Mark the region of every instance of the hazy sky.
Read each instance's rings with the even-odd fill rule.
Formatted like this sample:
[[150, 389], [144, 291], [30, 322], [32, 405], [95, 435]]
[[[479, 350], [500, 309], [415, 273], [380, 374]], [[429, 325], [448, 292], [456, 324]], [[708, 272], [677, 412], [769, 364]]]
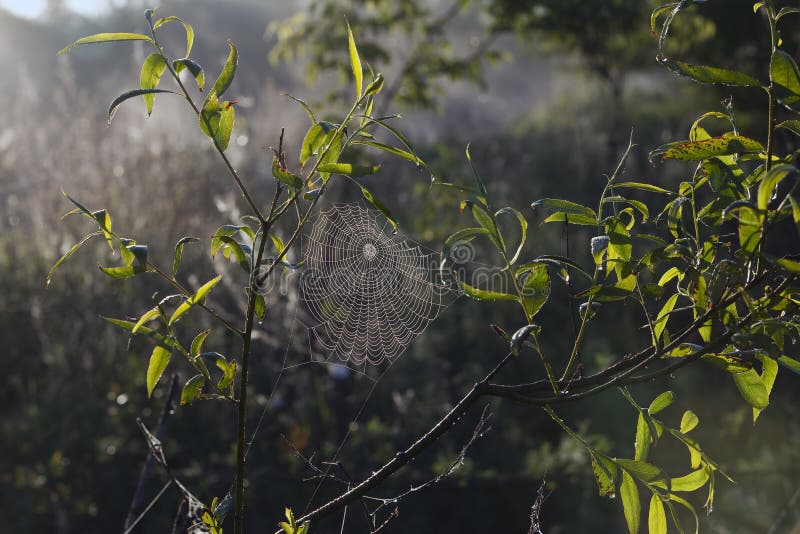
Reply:
[[[27, 17], [36, 17], [41, 13], [46, 4], [46, 0], [0, 0], [0, 6], [10, 10], [16, 14]], [[66, 4], [72, 9], [84, 14], [90, 14], [105, 10], [108, 6], [108, 0], [66, 0]]]

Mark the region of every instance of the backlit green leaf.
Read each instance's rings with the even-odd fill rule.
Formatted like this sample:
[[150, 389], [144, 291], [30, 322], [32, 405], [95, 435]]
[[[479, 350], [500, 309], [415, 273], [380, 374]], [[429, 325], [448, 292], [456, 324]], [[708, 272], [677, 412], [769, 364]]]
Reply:
[[[531, 204], [531, 208], [535, 209], [540, 207], [551, 212], [568, 214], [570, 223], [574, 221], [572, 216], [577, 216], [575, 220], [582, 219], [590, 219], [595, 225], [597, 222], [597, 216], [594, 210], [588, 207], [566, 200], [550, 198], [545, 198], [536, 201]], [[574, 224], [581, 224], [576, 222]]]
[[458, 282], [467, 295], [477, 300], [495, 301], [504, 300], [517, 300], [516, 296], [509, 294], [497, 292], [489, 290], [484, 290], [476, 288], [462, 281]]
[[760, 81], [746, 74], [740, 72], [708, 66], [694, 65], [687, 63], [662, 57], [659, 61], [668, 68], [679, 75], [686, 76], [699, 83], [715, 84], [731, 86], [754, 87], [761, 87], [762, 85]]
[[194, 78], [199, 90], [203, 91], [205, 82], [204, 72], [200, 64], [188, 58], [181, 58], [173, 61], [173, 68], [179, 75], [185, 68], [191, 73]]
[[648, 526], [649, 534], [667, 534], [667, 525], [666, 516], [663, 503], [660, 497], [654, 493], [651, 498], [649, 506], [648, 521]]
[[696, 427], [699, 423], [699, 419], [695, 413], [690, 410], [686, 410], [683, 414], [680, 425], [680, 432], [684, 434], [689, 432]]
[[195, 305], [200, 302], [202, 302], [205, 297], [218, 282], [222, 279], [222, 275], [220, 275], [207, 282], [202, 286], [190, 297], [175, 310], [167, 323], [170, 325], [174, 324], [179, 318]]
[[221, 72], [214, 84], [211, 90], [211, 93], [215, 94], [219, 99], [229, 87], [233, 80], [238, 63], [238, 52], [233, 43], [229, 40], [227, 40], [227, 44], [229, 47], [229, 55]]
[[391, 213], [387, 207], [376, 197], [372, 194], [369, 190], [362, 186], [361, 188], [362, 196], [372, 205], [379, 210], [390, 223], [395, 230], [396, 230], [398, 226], [396, 221]]
[[732, 375], [735, 383], [745, 401], [754, 408], [763, 409], [769, 404], [769, 394], [764, 383], [758, 373], [754, 369], [750, 369], [744, 372], [736, 373]]
[[619, 492], [628, 529], [630, 534], [637, 534], [639, 529], [641, 509], [638, 489], [634, 480], [629, 473], [623, 469]]
[[704, 467], [691, 472], [688, 474], [681, 477], [673, 478], [671, 481], [671, 491], [677, 491], [690, 492], [699, 489], [708, 481], [709, 477], [708, 470]]
[[596, 481], [598, 485], [599, 495], [605, 497], [609, 497], [614, 495], [615, 488], [614, 484], [619, 470], [615, 463], [610, 459], [600, 455], [592, 453], [591, 456], [592, 462], [592, 466]]
[[119, 105], [128, 99], [143, 95], [152, 95], [158, 93], [178, 94], [172, 91], [161, 89], [135, 89], [124, 93], [115, 98], [110, 105], [108, 111], [108, 123], [110, 124]]
[[348, 21], [347, 26], [349, 53], [352, 71], [353, 73], [355, 82], [356, 98], [360, 98], [362, 94], [363, 76], [363, 71], [355, 40]]
[[356, 165], [348, 163], [323, 163], [318, 166], [318, 171], [327, 173], [336, 174], [347, 175], [354, 178], [374, 174], [380, 169], [380, 165]]
[[181, 395], [180, 404], [183, 405], [189, 404], [200, 397], [205, 381], [203, 374], [197, 374], [189, 379], [184, 386]]
[[[761, 379], [765, 387], [768, 398], [771, 393], [778, 371], [778, 362], [774, 359], [760, 354], [758, 357], [762, 363], [763, 369], [761, 375]], [[753, 407], [753, 423], [755, 424], [759, 416], [763, 409]]]
[[770, 65], [770, 77], [775, 91], [775, 95], [780, 103], [796, 111], [800, 111], [800, 71], [792, 56], [779, 49], [773, 53]]
[[152, 38], [146, 35], [131, 33], [100, 33], [81, 38], [69, 45], [61, 49], [57, 54], [61, 54], [68, 51], [72, 48], [79, 45], [105, 42], [124, 41], [139, 40], [144, 41], [153, 42]]
[[194, 36], [194, 31], [192, 26], [175, 16], [169, 16], [156, 21], [153, 25], [153, 29], [155, 30], [164, 25], [171, 22], [180, 22], [184, 27], [186, 34], [186, 45], [185, 58], [189, 57], [193, 46]]
[[152, 395], [152, 392], [155, 386], [161, 377], [169, 362], [171, 355], [171, 350], [159, 344], [156, 346], [151, 354], [148, 366], [146, 378], [148, 397]]
[[729, 134], [718, 137], [713, 137], [697, 141], [681, 141], [664, 145], [656, 149], [650, 153], [650, 159], [660, 155], [664, 159], [670, 159], [690, 161], [698, 161], [712, 157], [726, 155], [760, 153], [765, 151], [764, 147], [756, 140], [742, 136]]
[[173, 277], [176, 275], [179, 268], [182, 257], [183, 247], [184, 249], [185, 244], [192, 243], [201, 241], [197, 238], [193, 237], [182, 237], [176, 244], [173, 262]]
[[666, 391], [657, 396], [650, 404], [648, 408], [648, 412], [650, 415], [654, 415], [660, 412], [668, 407], [673, 403], [674, 399], [674, 395], [672, 391]]
[[[140, 77], [140, 85], [141, 89], [155, 89], [157, 86], [163, 73], [166, 68], [166, 64], [162, 55], [158, 53], [153, 53], [146, 58], [142, 66]], [[144, 93], [143, 97], [147, 110], [149, 116], [152, 112], [155, 95], [154, 93]]]
[[529, 270], [521, 289], [521, 302], [529, 321], [539, 311], [549, 298], [551, 290], [551, 283], [549, 273], [547, 267], [543, 264], [539, 264], [534, 266]]

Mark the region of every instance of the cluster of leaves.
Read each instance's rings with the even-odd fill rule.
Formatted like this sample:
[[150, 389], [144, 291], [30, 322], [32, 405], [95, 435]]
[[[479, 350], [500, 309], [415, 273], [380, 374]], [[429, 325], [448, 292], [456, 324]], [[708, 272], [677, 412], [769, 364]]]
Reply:
[[[564, 199], [545, 198], [535, 201], [531, 207], [548, 213], [543, 222], [592, 227], [597, 232], [588, 244], [594, 261], [593, 272], [566, 257], [542, 256], [516, 267], [527, 232], [526, 218], [512, 208], [490, 211], [484, 183], [473, 167], [475, 187], [459, 188], [476, 198], [460, 205], [471, 212], [479, 226], [456, 231], [445, 243], [443, 254], [445, 261], [455, 244], [484, 235], [500, 254], [515, 291], [509, 293], [473, 287], [459, 280], [466, 294], [478, 300], [519, 302], [528, 324], [509, 336], [499, 329], [516, 355], [527, 347], [539, 353], [557, 401], [570, 396], [558, 387], [567, 380], [578, 390], [583, 381], [574, 377], [585, 329], [602, 306], [631, 302], [640, 308], [651, 343], [639, 353], [597, 373], [605, 381], [587, 381], [591, 389], [572, 395], [576, 400], [607, 388], [652, 380], [700, 359], [727, 372], [751, 410], [754, 424], [767, 404], [780, 366], [800, 374], [800, 362], [787, 354], [789, 341], [799, 333], [800, 292], [794, 283], [800, 264], [786, 245], [786, 222], [793, 222], [800, 231], [800, 210], [797, 192], [800, 170], [795, 163], [798, 151], [777, 155], [772, 147], [777, 128], [800, 134], [796, 118], [776, 123], [777, 103], [790, 114], [800, 113], [800, 72], [794, 59], [782, 49], [778, 22], [800, 10], [788, 7], [776, 12], [770, 2], [758, 2], [753, 9], [765, 12], [773, 44], [768, 83], [747, 74], [709, 66], [697, 66], [661, 55], [659, 61], [672, 70], [697, 82], [759, 88], [769, 97], [769, 135], [766, 145], [738, 131], [730, 102], [722, 111], [703, 114], [691, 126], [688, 139], [664, 145], [652, 151], [649, 158], [697, 163], [693, 175], [674, 189], [620, 180], [630, 147], [605, 185], [596, 209]], [[694, 492], [708, 484], [707, 509], [713, 505], [716, 472], [725, 475], [687, 433], [697, 425], [697, 417], [688, 409], [676, 429], [653, 417], [673, 402], [672, 392], [662, 393], [645, 409], [624, 388], [619, 391], [639, 413], [634, 459], [607, 457], [571, 429], [546, 405], [545, 410], [569, 434], [589, 449], [601, 495], [619, 495], [630, 532], [638, 532], [640, 520], [639, 484], [651, 492], [648, 524], [651, 533], [667, 532], [665, 506], [678, 530], [683, 530], [674, 504], [689, 509], [699, 529], [694, 505], [674, 492]], [[541, 329], [532, 321], [549, 296], [550, 278], [548, 269], [555, 271], [579, 306], [574, 347], [561, 372], [556, 375], [537, 336]], [[671, 477], [660, 467], [647, 461], [651, 448], [665, 433], [689, 448], [692, 472], [680, 477]], [[662, 51], [674, 17], [694, 2], [686, 0], [659, 7], [652, 13], [652, 25]], [[520, 220], [521, 244], [511, 255], [496, 219], [504, 213], [512, 213]], [[712, 120], [729, 127], [715, 136], [707, 128]], [[650, 196], [666, 200], [652, 218]], [[570, 271], [582, 274], [574, 283], [569, 277]]]
[[[347, 162], [346, 150], [359, 146], [369, 147], [424, 166], [407, 140], [389, 121], [397, 116], [373, 117], [375, 98], [384, 86], [383, 76], [362, 64], [352, 31], [347, 27], [350, 66], [355, 86], [355, 96], [350, 110], [340, 123], [318, 120], [310, 107], [302, 100], [292, 97], [307, 113], [312, 123], [304, 137], [298, 156], [299, 172], [290, 170], [282, 144], [273, 156], [272, 173], [275, 180], [275, 194], [268, 212], [262, 212], [225, 155], [235, 123], [235, 101], [219, 100], [234, 80], [238, 59], [237, 48], [228, 40], [229, 53], [223, 69], [201, 104], [196, 102], [180, 77], [184, 70], [191, 74], [200, 92], [205, 90], [205, 74], [199, 63], [190, 58], [194, 37], [193, 26], [173, 16], [154, 20], [154, 9], [145, 12], [151, 35], [131, 33], [103, 33], [81, 38], [60, 51], [65, 52], [78, 45], [119, 41], [146, 41], [157, 50], [145, 59], [141, 69], [140, 88], [126, 92], [114, 99], [108, 110], [109, 122], [120, 104], [134, 97], [143, 97], [148, 114], [152, 112], [155, 93], [169, 93], [182, 97], [198, 117], [199, 129], [211, 140], [252, 211], [236, 225], [226, 224], [216, 230], [210, 240], [211, 260], [218, 254], [239, 266], [248, 277], [245, 293], [247, 309], [243, 327], [236, 326], [206, 304], [206, 297], [222, 279], [222, 273], [192, 290], [181, 284], [178, 275], [185, 245], [201, 241], [194, 237], [185, 237], [176, 242], [171, 274], [160, 268], [148, 256], [148, 247], [112, 231], [110, 214], [104, 209], [91, 211], [67, 194], [68, 199], [77, 207], [68, 214], [79, 213], [91, 218], [99, 229], [83, 238], [58, 260], [48, 275], [48, 284], [59, 266], [95, 236], [105, 237], [112, 251], [120, 254], [124, 265], [100, 269], [112, 278], [123, 279], [147, 273], [157, 274], [175, 292], [162, 297], [154, 296], [154, 306], [134, 319], [105, 318], [112, 324], [134, 335], [144, 336], [154, 342], [146, 373], [147, 393], [151, 395], [175, 353], [180, 353], [196, 373], [186, 381], [181, 394], [181, 405], [200, 400], [222, 399], [231, 403], [239, 413], [237, 436], [236, 529], [240, 532], [243, 507], [244, 429], [246, 408], [247, 364], [254, 317], [263, 319], [268, 309], [262, 287], [275, 268], [293, 269], [299, 267], [285, 260], [333, 176], [339, 175], [358, 186], [364, 199], [384, 214], [393, 226], [398, 225], [384, 204], [357, 179], [377, 172], [381, 166]], [[202, 308], [229, 331], [243, 338], [243, 350], [239, 359], [203, 349], [212, 329], [197, 332], [189, 344], [181, 341], [182, 332], [176, 331], [176, 323], [195, 308]], [[186, 32], [185, 55], [178, 59], [169, 58], [157, 37], [160, 28], [171, 22], [181, 22]], [[213, 531], [219, 532], [232, 498], [231, 492], [223, 500], [215, 499], [211, 508], [206, 508], [201, 520]], [[291, 220], [294, 215], [294, 230], [286, 242], [273, 229], [278, 220]], [[288, 533], [306, 533], [309, 524], [296, 525], [291, 511], [287, 510], [287, 521], [280, 526]], [[378, 141], [371, 131], [378, 129], [398, 141], [400, 147]], [[179, 89], [171, 90], [158, 88], [164, 72], [170, 74]], [[264, 253], [268, 242], [274, 249], [274, 255]], [[212, 364], [219, 371], [212, 374]]]

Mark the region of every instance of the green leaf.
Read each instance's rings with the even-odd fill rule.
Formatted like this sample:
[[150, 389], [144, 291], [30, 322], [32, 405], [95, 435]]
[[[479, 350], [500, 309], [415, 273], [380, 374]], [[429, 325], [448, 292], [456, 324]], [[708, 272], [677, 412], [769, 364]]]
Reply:
[[135, 334], [144, 324], [153, 319], [160, 316], [160, 311], [158, 305], [145, 313], [141, 316], [132, 329], [131, 332]]
[[525, 312], [529, 320], [536, 315], [549, 298], [551, 290], [551, 282], [548, 270], [546, 266], [542, 264], [537, 264], [529, 270], [521, 289], [521, 302]]
[[156, 30], [163, 25], [172, 22], [180, 22], [184, 27], [186, 34], [186, 45], [185, 58], [189, 57], [193, 46], [194, 36], [194, 31], [192, 26], [175, 16], [169, 16], [156, 21], [153, 25], [153, 29]]
[[94, 237], [100, 236], [101, 232], [94, 232], [83, 237], [79, 242], [74, 245], [65, 253], [58, 260], [51, 268], [48, 273], [46, 280], [46, 286], [49, 286], [56, 271], [67, 259]]
[[228, 362], [225, 358], [220, 355], [217, 356], [216, 363], [218, 368], [223, 371], [223, 375], [218, 384], [218, 389], [223, 390], [231, 385], [235, 377], [237, 366], [235, 361]]
[[373, 80], [366, 89], [365, 96], [371, 96], [375, 95], [380, 92], [383, 87], [384, 83], [384, 78], [382, 74], [378, 73]]
[[173, 61], [173, 67], [177, 74], [183, 71], [183, 69], [187, 69], [193, 76], [200, 91], [204, 90], [205, 81], [204, 72], [201, 65], [187, 57], [185, 58], [177, 59]]
[[273, 155], [272, 172], [273, 177], [282, 183], [296, 190], [303, 188], [303, 181], [297, 176], [284, 167], [280, 162], [277, 156]]
[[784, 7], [780, 9], [775, 18], [776, 21], [780, 20], [783, 17], [790, 14], [795, 14], [800, 13], [800, 8], [792, 7]]
[[329, 133], [336, 130], [336, 126], [328, 122], [322, 121], [312, 125], [307, 132], [302, 142], [299, 160], [302, 167], [311, 157], [317, 155], [319, 150], [323, 145]]
[[772, 82], [778, 102], [796, 111], [800, 111], [800, 71], [797, 64], [791, 56], [782, 50], [777, 49], [773, 54], [770, 65], [770, 78]]
[[380, 165], [368, 166], [370, 165], [357, 165], [346, 163], [323, 163], [318, 166], [317, 170], [320, 172], [345, 175], [350, 176], [354, 178], [364, 176], [375, 174], [380, 169]]
[[350, 143], [353, 144], [357, 144], [369, 146], [379, 149], [383, 151], [402, 158], [412, 162], [419, 166], [420, 165], [426, 165], [419, 157], [409, 152], [399, 148], [373, 141], [361, 140], [355, 140]]
[[592, 466], [596, 481], [598, 485], [599, 495], [603, 497], [609, 497], [614, 495], [614, 482], [617, 477], [619, 469], [613, 461], [603, 456], [591, 453]]
[[488, 290], [484, 290], [476, 288], [464, 282], [459, 280], [459, 284], [467, 295], [477, 300], [495, 301], [506, 300], [517, 300], [516, 296], [509, 294], [496, 292]]
[[505, 244], [493, 218], [482, 204], [477, 204], [471, 201], [463, 201], [461, 204], [461, 210], [468, 209], [477, 223], [482, 227], [487, 230], [489, 238], [494, 245], [501, 253], [505, 254]]
[[619, 466], [637, 478], [642, 482], [648, 484], [659, 481], [668, 481], [668, 478], [661, 468], [647, 462], [627, 459], [621, 459], [617, 458], [615, 460]]
[[263, 321], [266, 313], [266, 306], [265, 299], [263, 295], [259, 293], [256, 297], [254, 304], [254, 312], [259, 321]]
[[666, 516], [663, 503], [660, 497], [654, 492], [649, 503], [648, 526], [649, 534], [667, 534], [667, 525]]
[[171, 350], [159, 344], [154, 349], [150, 357], [146, 378], [148, 397], [150, 397], [155, 386], [161, 377], [168, 364], [171, 357]]
[[356, 98], [360, 99], [362, 94], [363, 78], [363, 71], [360, 59], [353, 34], [349, 22], [347, 22], [348, 44], [351, 66], [355, 82]]
[[470, 152], [470, 145], [468, 144], [465, 150], [466, 157], [470, 165], [470, 167], [478, 192], [477, 198], [484, 206], [488, 206], [488, 193], [484, 182], [472, 160]]
[[777, 260], [776, 263], [788, 271], [793, 273], [800, 274], [800, 262], [795, 261], [784, 258]]
[[787, 356], [781, 356], [778, 358], [778, 362], [788, 369], [795, 373], [800, 374], [800, 361], [794, 359]]
[[[566, 200], [549, 198], [545, 198], [533, 202], [530, 206], [534, 209], [541, 207], [551, 212], [564, 213], [569, 216], [569, 222], [573, 222], [573, 216], [577, 216], [575, 220], [582, 219], [588, 219], [592, 221], [592, 224], [597, 224], [597, 216], [594, 210], [588, 207]], [[581, 224], [576, 221], [575, 224]]]
[[157, 93], [161, 93], [178, 94], [173, 91], [161, 89], [135, 89], [124, 93], [115, 98], [110, 105], [108, 111], [108, 123], [110, 124], [118, 106], [128, 99], [143, 95], [153, 95]]
[[787, 120], [778, 124], [775, 128], [783, 128], [789, 130], [795, 134], [800, 136], [800, 120]]
[[198, 118], [200, 127], [204, 134], [211, 138], [222, 151], [226, 150], [230, 139], [235, 120], [235, 113], [233, 104], [227, 101], [219, 102], [216, 93], [212, 92], [207, 99], [204, 107], [201, 111]]
[[146, 267], [142, 265], [127, 265], [129, 266], [111, 267], [107, 267], [99, 266], [100, 270], [110, 277], [117, 279], [126, 279], [146, 272]]
[[[142, 66], [140, 77], [140, 85], [141, 89], [156, 89], [162, 75], [166, 68], [166, 63], [163, 56], [159, 53], [153, 53], [146, 58]], [[146, 105], [148, 116], [151, 115], [155, 96], [153, 93], [147, 93], [142, 96]]]
[[221, 97], [233, 81], [238, 63], [238, 52], [233, 43], [229, 40], [227, 40], [227, 44], [229, 47], [229, 54], [225, 64], [220, 74], [212, 87], [210, 94], [215, 94], [217, 98]]
[[663, 194], [670, 195], [674, 195], [674, 193], [666, 189], [656, 186], [650, 184], [635, 182], [620, 182], [618, 183], [613, 183], [612, 185], [615, 189], [620, 188], [625, 188], [643, 190]]
[[717, 156], [740, 154], [760, 153], [765, 151], [764, 147], [756, 140], [738, 135], [727, 134], [722, 136], [695, 141], [681, 141], [664, 145], [656, 149], [650, 153], [650, 159], [660, 155], [664, 159], [671, 159], [689, 161], [698, 161]]
[[762, 409], [766, 407], [769, 403], [769, 394], [764, 383], [758, 373], [753, 368], [746, 371], [732, 374], [734, 381], [742, 396], [748, 404], [755, 408]]
[[662, 411], [668, 407], [673, 403], [674, 399], [674, 395], [672, 391], [665, 391], [656, 397], [650, 404], [647, 410], [650, 415], [654, 415]]
[[285, 96], [291, 99], [297, 103], [302, 107], [309, 117], [313, 125], [318, 122], [312, 110], [306, 102], [301, 99], [297, 98], [290, 94], [286, 93], [282, 93], [281, 96]]
[[778, 185], [787, 175], [797, 173], [798, 169], [791, 165], [783, 164], [771, 168], [763, 177], [759, 185], [757, 198], [758, 200], [757, 205], [760, 210], [766, 210], [769, 202], [773, 195], [774, 190]]
[[654, 324], [654, 333], [656, 342], [660, 339], [667, 325], [670, 315], [676, 304], [679, 295], [677, 292], [667, 300], [660, 311]]
[[131, 33], [100, 33], [81, 38], [69, 45], [61, 49], [57, 54], [61, 54], [68, 51], [72, 48], [79, 45], [105, 42], [124, 41], [138, 40], [150, 42], [153, 42], [152, 38], [146, 35]]
[[245, 272], [249, 273], [251, 269], [249, 256], [244, 250], [241, 244], [231, 237], [223, 235], [216, 237], [216, 239], [224, 244], [223, 253], [226, 258], [230, 258], [231, 254], [232, 254], [238, 264]]
[[173, 279], [177, 273], [181, 261], [183, 249], [185, 244], [199, 242], [200, 240], [194, 237], [182, 237], [176, 244], [173, 263]]
[[183, 405], [189, 404], [200, 397], [205, 381], [203, 374], [196, 374], [187, 381], [183, 388], [181, 395], [180, 404]]
[[695, 534], [699, 533], [699, 518], [695, 509], [689, 502], [682, 498], [672, 493], [671, 492], [668, 496], [669, 499], [680, 504], [688, 510], [692, 515], [695, 521]]
[[191, 346], [190, 352], [191, 356], [195, 357], [199, 355], [201, 351], [203, 343], [210, 333], [210, 329], [207, 329], [197, 334], [197, 336], [193, 340]]
[[654, 440], [648, 422], [645, 418], [644, 414], [641, 411], [638, 415], [635, 442], [635, 450], [634, 459], [638, 461], [646, 461], [649, 454], [650, 448]]
[[363, 197], [372, 205], [379, 210], [390, 223], [396, 231], [398, 226], [396, 221], [386, 206], [365, 187], [361, 186], [360, 188]]
[[516, 217], [520, 226], [520, 242], [513, 256], [509, 259], [509, 263], [512, 265], [516, 263], [527, 240], [527, 232], [528, 224], [525, 218], [521, 212], [511, 207], [504, 207], [496, 212], [494, 215], [495, 219], [500, 215], [505, 214], [510, 214]]
[[630, 534], [637, 534], [640, 522], [640, 502], [638, 489], [634, 480], [629, 473], [623, 469], [619, 491], [623, 508], [624, 514], [628, 528]]
[[[761, 375], [761, 379], [765, 387], [767, 394], [767, 398], [770, 395], [778, 372], [778, 362], [774, 359], [763, 355], [759, 355], [758, 358], [762, 362], [763, 368]], [[754, 425], [763, 409], [753, 407], [753, 423]]]
[[220, 275], [207, 282], [202, 286], [189, 298], [177, 308], [168, 321], [168, 325], [172, 325], [184, 314], [195, 305], [200, 302], [202, 302], [205, 297], [218, 282], [222, 279], [222, 275]]
[[708, 66], [694, 65], [680, 61], [668, 59], [662, 56], [659, 60], [666, 67], [679, 75], [686, 76], [699, 83], [724, 85], [729, 86], [754, 87], [762, 87], [762, 83], [757, 79], [740, 72]]
[[699, 419], [695, 413], [690, 410], [686, 410], [683, 415], [681, 420], [680, 427], [680, 432], [684, 434], [689, 432], [696, 427], [699, 423]]
[[742, 204], [736, 208], [737, 216], [739, 224], [738, 229], [739, 242], [742, 249], [749, 254], [754, 254], [763, 234], [761, 219], [757, 211], [751, 206], [747, 204]]
[[708, 481], [709, 477], [707, 469], [703, 467], [681, 477], [671, 479], [671, 490], [676, 491], [689, 492], [694, 491], [702, 487]]

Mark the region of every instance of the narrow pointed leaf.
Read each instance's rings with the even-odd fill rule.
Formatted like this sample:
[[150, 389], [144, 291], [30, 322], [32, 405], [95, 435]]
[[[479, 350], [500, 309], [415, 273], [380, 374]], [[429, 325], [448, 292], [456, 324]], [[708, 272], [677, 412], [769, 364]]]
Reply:
[[360, 98], [362, 94], [363, 78], [363, 71], [358, 51], [352, 31], [348, 21], [347, 26], [349, 53], [352, 71], [353, 73], [355, 82], [356, 98]]
[[128, 41], [137, 40], [153, 42], [151, 37], [142, 34], [128, 33], [100, 33], [81, 38], [69, 45], [61, 49], [57, 54], [61, 54], [68, 51], [72, 48], [79, 45], [96, 43], [120, 41]]
[[627, 526], [630, 534], [637, 534], [639, 530], [641, 509], [639, 494], [635, 481], [627, 471], [623, 470], [619, 490], [620, 497]]
[[124, 93], [115, 98], [110, 105], [108, 111], [108, 123], [110, 124], [119, 105], [128, 99], [143, 95], [152, 95], [158, 93], [178, 94], [173, 91], [161, 89], [135, 89]]
[[758, 79], [740, 72], [715, 67], [699, 65], [694, 65], [680, 61], [673, 60], [665, 58], [661, 58], [660, 62], [670, 70], [680, 75], [688, 77], [699, 83], [746, 87], [761, 87], [762, 85]]
[[773, 84], [778, 101], [782, 104], [796, 111], [800, 111], [800, 71], [797, 64], [792, 56], [781, 50], [776, 50], [773, 54], [770, 65], [770, 78]]
[[197, 374], [189, 379], [184, 386], [181, 395], [180, 404], [185, 405], [189, 404], [200, 397], [203, 387], [205, 383], [205, 379], [202, 374]]
[[167, 366], [171, 357], [171, 350], [159, 344], [154, 349], [150, 357], [146, 377], [148, 397], [152, 396], [152, 392]]
[[[162, 75], [166, 68], [166, 64], [162, 55], [158, 53], [153, 53], [146, 58], [142, 66], [140, 77], [140, 88], [144, 90], [153, 89], [157, 87]], [[144, 93], [143, 98], [147, 109], [148, 117], [152, 112], [155, 95], [154, 93]]]
[[229, 54], [225, 64], [219, 76], [215, 82], [211, 92], [215, 93], [218, 98], [221, 97], [233, 81], [238, 63], [238, 51], [232, 42], [228, 39], [227, 43], [229, 47]]
[[194, 38], [194, 31], [192, 26], [175, 16], [169, 16], [158, 20], [154, 23], [153, 28], [155, 30], [164, 25], [171, 22], [180, 22], [184, 27], [186, 34], [186, 45], [185, 58], [189, 57], [193, 46]]
[[663, 503], [660, 497], [654, 493], [651, 498], [649, 506], [648, 521], [648, 528], [649, 534], [667, 534], [667, 524], [665, 511]]

